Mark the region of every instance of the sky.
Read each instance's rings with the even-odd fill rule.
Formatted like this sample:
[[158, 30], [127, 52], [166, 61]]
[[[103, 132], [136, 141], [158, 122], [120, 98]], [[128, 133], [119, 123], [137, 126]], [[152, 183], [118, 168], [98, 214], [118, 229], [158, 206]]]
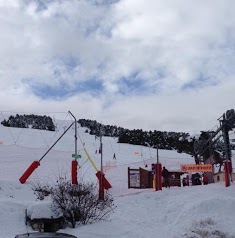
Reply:
[[[117, 138], [103, 137], [103, 161], [105, 176], [110, 183], [112, 187], [109, 191], [114, 199], [115, 208], [108, 221], [102, 221], [84, 226], [78, 226], [74, 229], [69, 227], [59, 230], [59, 232], [75, 235], [76, 237], [91, 238], [102, 238], [106, 237], [119, 238], [183, 238], [217, 238], [221, 237], [234, 238], [235, 234], [234, 220], [235, 216], [235, 183], [228, 187], [222, 182], [206, 185], [183, 187], [177, 187], [163, 188], [160, 192], [153, 189], [128, 189], [128, 179], [127, 175], [128, 167], [135, 169], [142, 168], [151, 171], [151, 164], [156, 162], [156, 149], [146, 147], [117, 143]], [[40, 165], [27, 180], [24, 184], [19, 183], [19, 179], [33, 161], [38, 161], [47, 150], [64, 131], [62, 126], [58, 132], [41, 131], [34, 129], [7, 128], [0, 125], [0, 219], [0, 238], [11, 238], [18, 234], [32, 232], [30, 225], [25, 226], [25, 208], [32, 217], [47, 217], [51, 215], [49, 211], [51, 201], [49, 197], [42, 201], [36, 200], [36, 196], [31, 188], [39, 183], [43, 184], [49, 181], [53, 183], [60, 176], [71, 178], [71, 169], [72, 153], [74, 153], [74, 129], [72, 128], [67, 132], [50, 152], [41, 160]], [[96, 172], [84, 153], [84, 145], [96, 166], [99, 169], [101, 155], [94, 152], [99, 146], [99, 141], [93, 136], [85, 133], [85, 128], [78, 128], [79, 141], [78, 148], [81, 159], [79, 159], [78, 180], [93, 182], [97, 183]], [[193, 158], [186, 154], [173, 151], [159, 150], [159, 162], [170, 171], [179, 171], [181, 164], [194, 164]], [[116, 160], [113, 160], [113, 153], [116, 153]], [[18, 140], [12, 140], [13, 136]]]
[[31, 113], [56, 112], [66, 112], [71, 111], [78, 118], [82, 118], [96, 120], [104, 124], [115, 125], [130, 129], [195, 132], [202, 130], [209, 130], [219, 123], [217, 119], [228, 110], [234, 108], [235, 96], [234, 92], [235, 84], [233, 77], [235, 73], [235, 18], [234, 13], [235, 3], [227, 0], [190, 1], [180, 0], [171, 1], [159, 0], [45, 0], [0, 0], [0, 56], [0, 105], [1, 111], [9, 111]]

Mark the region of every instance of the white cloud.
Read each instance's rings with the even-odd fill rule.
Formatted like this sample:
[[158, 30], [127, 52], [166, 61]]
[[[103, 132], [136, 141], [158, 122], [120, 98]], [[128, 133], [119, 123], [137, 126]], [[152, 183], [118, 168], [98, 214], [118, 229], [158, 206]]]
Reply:
[[[0, 41], [0, 52], [1, 56], [0, 69], [0, 91], [1, 108], [5, 110], [27, 110], [40, 111], [69, 110], [80, 111], [76, 115], [126, 127], [133, 128], [172, 130], [192, 130], [208, 129], [216, 123], [216, 118], [228, 109], [234, 108], [233, 78], [235, 71], [234, 63], [235, 17], [233, 11], [235, 3], [228, 1], [189, 1], [177, 0], [173, 2], [160, 0], [137, 1], [131, 0], [124, 0], [111, 4], [92, 4], [92, 1], [74, 1], [48, 1], [46, 8], [40, 9], [37, 1], [22, 2], [18, 1], [0, 1], [0, 26], [1, 30]], [[101, 80], [103, 85], [103, 91], [97, 94], [96, 98], [87, 91], [79, 92], [71, 97], [59, 100], [37, 98], [28, 83], [30, 79], [32, 85], [45, 84], [55, 87], [63, 83], [72, 90], [81, 82], [85, 82], [92, 79]], [[125, 96], [121, 95], [123, 85], [120, 81], [125, 78], [137, 86], [140, 81], [144, 86], [144, 93], [138, 95], [135, 90], [128, 92], [128, 85], [125, 89]]]

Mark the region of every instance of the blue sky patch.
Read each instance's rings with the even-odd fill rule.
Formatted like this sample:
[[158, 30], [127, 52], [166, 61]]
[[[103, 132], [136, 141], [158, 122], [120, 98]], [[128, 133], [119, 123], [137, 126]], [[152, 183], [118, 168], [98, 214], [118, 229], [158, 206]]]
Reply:
[[164, 78], [164, 71], [161, 71], [157, 70], [155, 76], [156, 74], [156, 78], [154, 83], [152, 79], [148, 80], [144, 78], [144, 74], [142, 78], [141, 73], [142, 72], [136, 72], [132, 73], [129, 77], [124, 77], [120, 79], [118, 83], [120, 90], [119, 92], [124, 95], [140, 95], [144, 96], [145, 95], [149, 95], [159, 93], [161, 86], [161, 81], [163, 76]]
[[136, 73], [131, 76], [132, 77], [124, 78], [120, 79], [119, 84], [119, 92], [123, 95], [145, 95], [151, 93], [153, 93], [153, 89], [147, 86], [146, 82], [143, 80], [137, 77], [137, 75]]
[[46, 10], [49, 3], [50, 4], [52, 2], [59, 1], [57, 0], [28, 0], [25, 2], [29, 4], [33, 2], [37, 3], [37, 7], [36, 11], [38, 12]]
[[69, 71], [73, 71], [75, 68], [79, 66], [80, 62], [77, 61], [79, 60], [73, 57], [66, 57], [68, 58], [63, 58], [62, 61], [63, 63]]
[[194, 80], [191, 81], [183, 85], [181, 89], [183, 90], [194, 89], [202, 88], [206, 86], [211, 85], [211, 83], [208, 77], [207, 77], [202, 74], [200, 74], [199, 77]]
[[97, 80], [90, 80], [81, 82], [77, 82], [73, 87], [65, 82], [60, 82], [59, 85], [53, 86], [45, 84], [35, 83], [31, 83], [30, 80], [24, 80], [23, 79], [24, 83], [28, 84], [34, 95], [43, 99], [54, 99], [59, 100], [67, 98], [75, 95], [81, 93], [89, 93], [93, 95], [98, 95], [103, 92], [102, 91], [103, 89], [102, 82]]
[[90, 2], [95, 5], [107, 5], [114, 4], [120, 1], [121, 0], [87, 0]]

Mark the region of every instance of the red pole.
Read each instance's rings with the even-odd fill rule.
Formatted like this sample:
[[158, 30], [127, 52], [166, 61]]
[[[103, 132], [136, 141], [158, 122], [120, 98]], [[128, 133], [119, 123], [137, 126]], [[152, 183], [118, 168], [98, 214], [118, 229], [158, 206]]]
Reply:
[[39, 165], [40, 167], [40, 162], [38, 161], [34, 161], [25, 172], [20, 178], [19, 181], [23, 184], [25, 183], [28, 178], [34, 171]]
[[162, 178], [161, 172], [162, 170], [161, 165], [159, 162], [158, 164], [154, 164], [154, 171], [155, 187], [155, 191], [162, 190], [162, 181], [161, 177]]
[[78, 184], [77, 176], [77, 172], [78, 162], [75, 160], [73, 160], [72, 163], [72, 172], [71, 170], [72, 174], [72, 184]]
[[100, 176], [99, 185], [99, 200], [104, 200], [104, 191], [103, 180], [104, 176], [101, 172]]
[[229, 161], [225, 161], [224, 164], [224, 173], [225, 185], [226, 187], [230, 186], [230, 176], [232, 172], [232, 163]]
[[104, 200], [104, 182], [102, 181], [104, 181], [103, 177], [104, 179], [103, 168], [103, 150], [102, 137], [101, 130], [100, 133], [100, 144], [101, 160], [101, 166], [100, 173], [99, 188], [99, 200]]
[[158, 187], [157, 174], [157, 164], [154, 164], [154, 179], [155, 187], [155, 191], [158, 191]]
[[158, 179], [159, 183], [158, 181], [159, 186], [159, 190], [162, 190], [162, 166], [159, 162], [159, 164], [157, 164], [158, 168]]
[[224, 163], [224, 173], [225, 187], [228, 187], [230, 185], [229, 182], [229, 177], [228, 164], [226, 160]]

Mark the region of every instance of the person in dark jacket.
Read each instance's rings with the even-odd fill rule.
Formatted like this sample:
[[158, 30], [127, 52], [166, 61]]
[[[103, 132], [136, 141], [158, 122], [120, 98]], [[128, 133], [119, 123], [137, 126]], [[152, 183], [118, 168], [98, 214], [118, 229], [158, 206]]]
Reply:
[[205, 174], [204, 173], [203, 180], [203, 184], [206, 185], [207, 185], [209, 180], [207, 175]]
[[192, 184], [195, 185], [201, 185], [201, 177], [199, 173], [196, 173], [192, 175]]
[[170, 189], [169, 176], [169, 171], [164, 167], [163, 166], [162, 175], [165, 187], [167, 188], [168, 186]]

